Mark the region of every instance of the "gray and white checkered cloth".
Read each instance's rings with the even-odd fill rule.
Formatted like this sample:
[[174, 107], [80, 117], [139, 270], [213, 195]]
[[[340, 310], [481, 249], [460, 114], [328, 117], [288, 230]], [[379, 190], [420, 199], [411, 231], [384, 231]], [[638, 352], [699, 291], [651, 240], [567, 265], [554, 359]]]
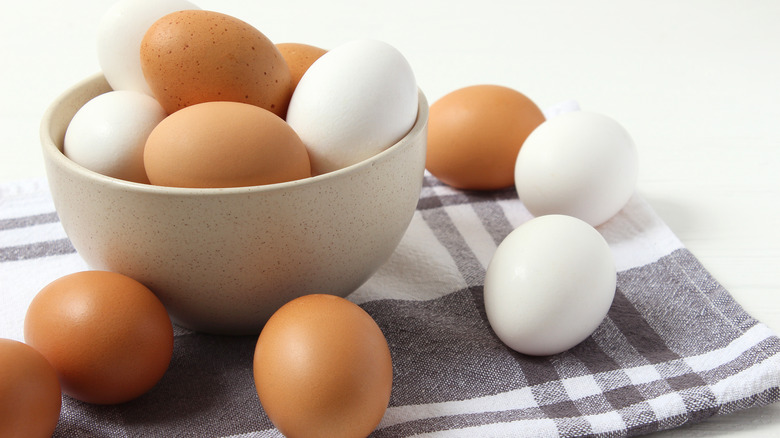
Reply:
[[[453, 190], [427, 174], [417, 210], [401, 245], [380, 271], [349, 298], [373, 315], [387, 337], [394, 363], [394, 382], [390, 405], [374, 437], [440, 436], [525, 436], [529, 437], [632, 436], [675, 427], [754, 406], [772, 403], [780, 398], [780, 340], [769, 328], [749, 316], [698, 262], [640, 197], [635, 197], [615, 218], [597, 228], [611, 245], [619, 269], [616, 296], [608, 316], [592, 336], [569, 351], [549, 357], [530, 357], [512, 351], [500, 342], [487, 323], [481, 296], [486, 266], [498, 244], [511, 230], [531, 218], [512, 189], [483, 193]], [[251, 363], [256, 338], [213, 336], [177, 328], [174, 355], [169, 371], [154, 389], [135, 401], [116, 406], [92, 406], [65, 397], [56, 437], [153, 436], [258, 437], [280, 436], [264, 414], [254, 388]], [[44, 180], [0, 185], [0, 336], [22, 340], [22, 323], [29, 300], [47, 283], [64, 274], [88, 268], [68, 242], [57, 218]]]

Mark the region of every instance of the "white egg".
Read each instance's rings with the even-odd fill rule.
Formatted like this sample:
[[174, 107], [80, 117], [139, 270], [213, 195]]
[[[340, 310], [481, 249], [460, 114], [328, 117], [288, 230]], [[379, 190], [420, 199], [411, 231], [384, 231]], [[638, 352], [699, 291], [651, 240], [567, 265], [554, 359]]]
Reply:
[[638, 159], [635, 144], [626, 130], [614, 120], [604, 115], [585, 111], [573, 111], [550, 119], [541, 124], [528, 136], [519, 152], [515, 166], [515, 184], [519, 197], [527, 209], [535, 216], [550, 214], [563, 214], [577, 217], [594, 226], [604, 223], [622, 209], [634, 192], [638, 173]]
[[552, 355], [568, 350], [589, 337], [605, 318], [614, 298], [616, 283], [616, 268], [610, 248], [599, 232], [583, 221], [567, 215], [547, 215], [532, 219], [512, 231], [499, 245], [488, 266], [484, 286], [484, 304], [489, 323], [499, 339], [512, 349], [528, 355]]
[[322, 174], [354, 164], [375, 155], [400, 140], [411, 128], [416, 120], [418, 104], [418, 89], [412, 69], [402, 54], [395, 48], [384, 42], [368, 39], [361, 39], [345, 43], [332, 49], [315, 61], [302, 77], [291, 98], [286, 119], [300, 137], [309, 150], [313, 174]]
[[160, 104], [151, 96], [137, 91], [121, 90], [102, 94], [90, 100], [76, 112], [67, 129], [64, 140], [63, 152], [70, 159], [88, 169], [112, 177], [142, 183], [148, 183], [143, 163], [143, 151], [146, 140], [153, 129], [166, 117], [166, 113]]
[[185, 0], [119, 0], [108, 9], [99, 22], [97, 32], [97, 55], [99, 64], [108, 82], [114, 90], [133, 90], [152, 95], [152, 91], [147, 84], [142, 72], [140, 60], [140, 48], [143, 37], [150, 26], [160, 18], [170, 13], [181, 10], [199, 9], [195, 4]]

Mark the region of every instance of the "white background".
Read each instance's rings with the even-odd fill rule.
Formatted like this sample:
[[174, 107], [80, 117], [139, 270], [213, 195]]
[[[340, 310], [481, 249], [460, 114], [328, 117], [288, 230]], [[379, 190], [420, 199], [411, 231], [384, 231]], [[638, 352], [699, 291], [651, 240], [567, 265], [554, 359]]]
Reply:
[[[582, 108], [606, 114], [622, 123], [634, 138], [640, 153], [639, 191], [691, 251], [752, 315], [780, 332], [780, 112], [780, 1], [705, 0], [524, 1], [395, 0], [386, 2], [277, 0], [193, 0], [198, 6], [236, 16], [254, 25], [275, 42], [300, 42], [329, 48], [353, 38], [368, 37], [384, 40], [400, 49], [410, 62], [430, 102], [460, 87], [482, 83], [502, 84], [520, 90], [543, 108], [571, 99], [577, 100]], [[94, 47], [97, 21], [114, 0], [17, 1], [14, 8], [0, 13], [0, 182], [44, 176], [37, 126], [48, 103], [72, 84], [99, 70]], [[780, 406], [774, 405], [720, 418], [658, 436], [705, 436], [760, 437], [780, 435]]]

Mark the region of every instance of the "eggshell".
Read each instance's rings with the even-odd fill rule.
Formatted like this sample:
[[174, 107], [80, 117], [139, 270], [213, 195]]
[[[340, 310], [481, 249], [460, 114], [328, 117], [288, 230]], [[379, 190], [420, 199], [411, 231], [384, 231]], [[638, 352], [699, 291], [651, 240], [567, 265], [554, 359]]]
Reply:
[[291, 78], [289, 69], [283, 57], [273, 43], [261, 32], [247, 23], [234, 17], [216, 12], [199, 10], [188, 10], [171, 13], [158, 20], [149, 28], [142, 41], [140, 52], [143, 73], [154, 95], [169, 113], [193, 104], [211, 101], [231, 101], [249, 103], [266, 109], [280, 116], [285, 115], [291, 94], [290, 84]]
[[453, 91], [434, 102], [430, 108], [426, 168], [441, 181], [455, 188], [478, 190], [492, 190], [510, 187], [514, 184], [514, 167], [517, 154], [530, 133], [545, 120], [543, 113], [534, 102], [523, 94], [513, 89], [497, 85], [475, 85]]
[[8, 339], [0, 339], [0, 437], [47, 438], [51, 437], [57, 425], [61, 409], [61, 390], [57, 375], [53, 367], [41, 354], [31, 347], [21, 342]]
[[132, 90], [152, 95], [152, 91], [145, 79], [141, 68], [140, 55], [140, 48], [143, 37], [148, 29], [156, 20], [169, 13], [181, 10], [200, 9], [194, 4], [185, 0], [119, 0], [110, 7], [101, 18], [97, 30], [97, 56], [99, 64], [110, 86], [115, 90]]
[[532, 355], [552, 355], [570, 349], [590, 336], [604, 319], [613, 301], [616, 287], [616, 268], [610, 248], [598, 231], [583, 221], [570, 216], [560, 215], [548, 215], [532, 219], [515, 229], [501, 242], [488, 265], [484, 285], [484, 304], [489, 323], [496, 334], [507, 346], [521, 353]]
[[179, 187], [228, 187], [251, 186], [290, 181], [311, 176], [309, 157], [305, 147], [295, 132], [282, 119], [270, 112], [254, 105], [235, 102], [206, 102], [185, 108], [169, 116], [154, 129], [147, 140], [144, 152], [145, 169], [152, 184]]
[[109, 176], [134, 182], [149, 183], [143, 164], [143, 150], [148, 136], [158, 123], [166, 117], [166, 113], [159, 103], [151, 96], [137, 91], [122, 90], [109, 92], [98, 96], [89, 101], [77, 111], [67, 128], [64, 140], [63, 152], [68, 158], [90, 170]]
[[299, 135], [308, 149], [311, 158], [313, 174], [322, 174], [351, 165], [373, 156], [400, 140], [412, 127], [416, 119], [418, 103], [418, 90], [412, 69], [401, 53], [387, 43], [368, 39], [359, 39], [342, 44], [330, 50], [311, 65], [301, 79], [292, 96], [286, 120]]
[[391, 394], [393, 370], [390, 352], [382, 331], [368, 313], [355, 304], [345, 299], [330, 295], [315, 294], [301, 297], [289, 302], [272, 315], [259, 336], [254, 356], [253, 372], [259, 398], [263, 408], [274, 425], [287, 437], [365, 437], [375, 429], [386, 411]]
[[291, 89], [294, 90], [303, 75], [314, 62], [327, 52], [326, 50], [318, 47], [305, 44], [295, 43], [277, 43], [276, 46], [286, 61], [291, 73]]
[[638, 158], [635, 145], [629, 134], [618, 122], [604, 115], [587, 111], [573, 111], [548, 120], [531, 133], [517, 156], [515, 167], [515, 184], [518, 195], [528, 210], [535, 216], [550, 214], [564, 214], [577, 217], [594, 226], [602, 224], [620, 211], [634, 193], [638, 174]]
[[142, 284], [124, 275], [103, 271], [83, 271], [64, 276], [45, 286], [30, 303], [24, 322], [24, 340], [41, 353], [52, 365], [57, 372], [64, 393], [83, 402], [101, 404], [116, 404], [134, 399], [147, 392], [161, 379], [168, 367], [173, 352], [173, 328], [165, 308], [156, 296]]

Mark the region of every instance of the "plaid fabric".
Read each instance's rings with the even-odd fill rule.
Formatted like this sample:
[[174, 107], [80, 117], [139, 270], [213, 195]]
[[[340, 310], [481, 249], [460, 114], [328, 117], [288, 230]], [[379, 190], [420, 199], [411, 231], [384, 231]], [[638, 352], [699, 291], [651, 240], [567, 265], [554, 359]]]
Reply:
[[[497, 245], [511, 230], [531, 218], [512, 190], [482, 193], [453, 190], [427, 174], [417, 210], [401, 245], [380, 271], [349, 298], [373, 315], [387, 337], [394, 363], [394, 383], [390, 406], [373, 437], [436, 436], [537, 436], [542, 437], [635, 436], [704, 420], [708, 417], [775, 402], [780, 398], [780, 339], [767, 327], [749, 316], [694, 258], [640, 197], [634, 197], [622, 212], [599, 228], [614, 252], [619, 271], [616, 297], [607, 317], [592, 336], [567, 352], [547, 357], [528, 357], [506, 348], [491, 331], [482, 304], [482, 286], [486, 267]], [[195, 333], [177, 327], [174, 355], [169, 371], [151, 392], [132, 402], [116, 406], [93, 406], [65, 397], [56, 437], [150, 436], [281, 437], [264, 414], [255, 393], [251, 365], [256, 337], [226, 337]], [[22, 340], [22, 323], [28, 303], [42, 286], [62, 275], [87, 268], [67, 240], [54, 212], [44, 181], [0, 185], [0, 336]]]

